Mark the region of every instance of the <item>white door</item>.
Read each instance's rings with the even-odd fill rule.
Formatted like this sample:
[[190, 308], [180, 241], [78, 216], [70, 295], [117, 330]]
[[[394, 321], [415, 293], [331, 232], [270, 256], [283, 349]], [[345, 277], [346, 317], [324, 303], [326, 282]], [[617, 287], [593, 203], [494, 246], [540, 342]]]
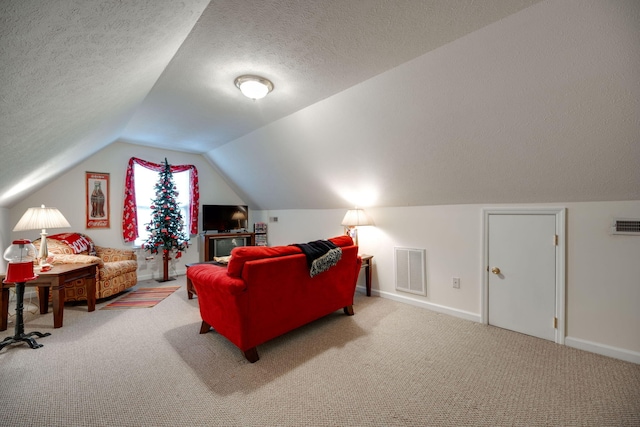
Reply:
[[555, 340], [555, 330], [554, 321], [556, 310], [556, 252], [558, 248], [556, 239], [556, 214], [489, 214], [487, 235], [488, 239], [488, 324], [549, 340]]

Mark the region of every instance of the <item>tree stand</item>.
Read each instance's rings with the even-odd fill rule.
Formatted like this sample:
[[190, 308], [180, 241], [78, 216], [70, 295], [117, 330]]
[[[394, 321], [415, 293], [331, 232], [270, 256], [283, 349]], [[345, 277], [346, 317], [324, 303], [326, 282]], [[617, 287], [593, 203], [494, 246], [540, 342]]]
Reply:
[[162, 280], [158, 279], [157, 282], [163, 282], [175, 280], [175, 278], [170, 278], [169, 275], [169, 260], [171, 260], [171, 258], [168, 253], [164, 253], [163, 256], [163, 278]]
[[6, 346], [14, 343], [23, 342], [27, 342], [32, 349], [36, 349], [42, 347], [43, 345], [36, 342], [32, 336], [35, 335], [39, 337], [45, 337], [51, 335], [50, 333], [32, 332], [25, 334], [24, 331], [23, 308], [23, 303], [25, 287], [25, 282], [15, 283], [16, 294], [17, 298], [16, 303], [16, 317], [15, 334], [14, 336], [5, 338], [0, 344], [0, 350]]

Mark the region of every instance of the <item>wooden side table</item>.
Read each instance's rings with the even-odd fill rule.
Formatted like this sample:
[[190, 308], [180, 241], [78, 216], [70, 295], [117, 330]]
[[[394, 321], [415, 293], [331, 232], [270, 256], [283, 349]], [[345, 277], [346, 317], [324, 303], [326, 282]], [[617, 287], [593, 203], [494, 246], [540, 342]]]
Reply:
[[[95, 311], [96, 299], [95, 287], [96, 285], [97, 262], [92, 264], [60, 264], [54, 265], [52, 269], [46, 272], [38, 272], [38, 279], [24, 283], [26, 287], [38, 287], [38, 293], [40, 313], [44, 314], [48, 313], [48, 303], [50, 290], [52, 291], [54, 328], [59, 328], [63, 326], [64, 294], [65, 284], [80, 279], [86, 279], [86, 287], [88, 312]], [[7, 329], [9, 295], [9, 288], [15, 285], [12, 283], [3, 283], [5, 274], [0, 274], [1, 287], [0, 298], [0, 332]]]
[[361, 268], [365, 268], [366, 290], [366, 295], [371, 297], [371, 273], [372, 261], [373, 255], [361, 254], [362, 263]]

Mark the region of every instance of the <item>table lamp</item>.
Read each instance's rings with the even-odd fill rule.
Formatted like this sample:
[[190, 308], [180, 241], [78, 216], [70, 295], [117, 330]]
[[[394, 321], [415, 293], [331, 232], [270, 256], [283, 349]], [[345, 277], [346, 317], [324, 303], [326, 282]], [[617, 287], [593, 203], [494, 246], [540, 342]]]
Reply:
[[36, 251], [35, 247], [30, 240], [23, 239], [13, 241], [12, 245], [8, 247], [4, 254], [4, 259], [8, 261], [6, 276], [4, 280], [5, 283], [15, 283], [16, 291], [16, 316], [15, 335], [4, 339], [0, 344], [0, 350], [8, 345], [19, 342], [27, 342], [32, 349], [41, 348], [43, 344], [38, 344], [32, 336], [44, 337], [51, 335], [48, 333], [32, 332], [28, 334], [24, 334], [23, 306], [25, 282], [33, 280], [37, 278], [33, 270], [33, 262], [36, 258]]
[[47, 262], [48, 252], [46, 238], [47, 234], [45, 229], [50, 228], [67, 228], [71, 227], [69, 223], [59, 210], [53, 207], [45, 207], [45, 204], [40, 207], [33, 207], [28, 209], [21, 218], [12, 231], [20, 231], [41, 229], [41, 236], [40, 247], [38, 255], [38, 261], [40, 269], [48, 266]]
[[358, 245], [357, 226], [366, 226], [374, 224], [362, 209], [355, 208], [355, 209], [348, 210], [343, 219], [341, 225], [342, 225], [348, 228], [347, 233], [354, 239], [356, 247]]
[[232, 216], [232, 220], [237, 220], [238, 222], [238, 229], [242, 229], [241, 221], [247, 219], [245, 213], [239, 210], [238, 209]]

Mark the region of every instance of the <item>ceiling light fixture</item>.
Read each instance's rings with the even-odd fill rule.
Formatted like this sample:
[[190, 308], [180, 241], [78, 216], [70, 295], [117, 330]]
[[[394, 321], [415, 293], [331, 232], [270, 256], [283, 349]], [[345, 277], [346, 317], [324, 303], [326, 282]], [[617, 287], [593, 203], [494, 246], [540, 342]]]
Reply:
[[245, 96], [254, 100], [264, 98], [267, 94], [273, 90], [274, 86], [272, 82], [265, 78], [253, 75], [244, 75], [236, 78], [234, 82], [236, 86]]

